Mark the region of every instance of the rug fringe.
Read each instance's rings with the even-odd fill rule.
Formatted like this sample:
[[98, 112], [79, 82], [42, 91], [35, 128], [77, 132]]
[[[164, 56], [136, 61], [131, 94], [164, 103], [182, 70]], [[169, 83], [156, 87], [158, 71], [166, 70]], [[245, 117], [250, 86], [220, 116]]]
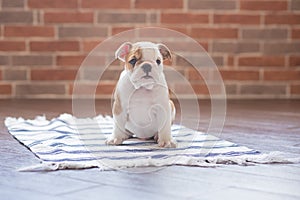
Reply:
[[82, 169], [95, 168], [99, 168], [100, 171], [105, 171], [109, 169], [104, 168], [97, 163], [93, 164], [82, 164], [76, 163], [72, 164], [68, 163], [57, 163], [41, 162], [40, 164], [24, 167], [20, 168], [16, 171], [23, 172], [43, 172], [60, 170], [73, 169]]
[[55, 163], [43, 162], [37, 165], [25, 167], [18, 169], [18, 171], [23, 172], [53, 171], [67, 169], [78, 169], [97, 168], [101, 171], [105, 171], [118, 170], [129, 168], [148, 167], [158, 167], [174, 165], [186, 166], [209, 167], [217, 167], [226, 165], [231, 164], [242, 166], [251, 166], [259, 164], [293, 164], [300, 163], [300, 159], [297, 155], [275, 151], [276, 152], [272, 152], [258, 155], [236, 156], [231, 157], [223, 158], [225, 157], [207, 158], [201, 158], [197, 159], [189, 157], [182, 157], [178, 159], [173, 161], [173, 164], [170, 164], [170, 160], [166, 159], [165, 162], [154, 162], [153, 160], [149, 159], [140, 160], [139, 162], [129, 162], [124, 165], [118, 165], [114, 166], [112, 162], [110, 166], [104, 165], [99, 161], [84, 164], [80, 163]]

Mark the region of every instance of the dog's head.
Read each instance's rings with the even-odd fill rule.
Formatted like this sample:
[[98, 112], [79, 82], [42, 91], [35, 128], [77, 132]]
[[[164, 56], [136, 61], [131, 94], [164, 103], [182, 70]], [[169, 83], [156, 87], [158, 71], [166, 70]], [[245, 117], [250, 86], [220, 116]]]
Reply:
[[171, 59], [171, 54], [169, 49], [165, 45], [161, 44], [156, 44], [149, 42], [138, 42], [133, 44], [126, 42], [119, 47], [115, 54], [116, 58], [126, 63], [125, 64], [125, 68], [127, 71], [131, 81], [135, 88], [137, 89], [141, 87], [145, 87], [147, 89], [152, 89], [155, 84], [160, 82], [160, 79], [165, 76], [162, 76], [163, 70], [163, 61], [167, 59]]

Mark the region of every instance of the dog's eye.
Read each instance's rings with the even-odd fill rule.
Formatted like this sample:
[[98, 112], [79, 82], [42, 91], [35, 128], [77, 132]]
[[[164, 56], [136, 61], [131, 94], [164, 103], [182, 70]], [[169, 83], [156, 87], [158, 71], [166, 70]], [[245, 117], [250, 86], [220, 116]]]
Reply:
[[137, 60], [138, 59], [134, 58], [130, 60], [129, 63], [133, 66], [136, 64]]
[[162, 62], [158, 59], [157, 58], [156, 62], [159, 66], [161, 63]]

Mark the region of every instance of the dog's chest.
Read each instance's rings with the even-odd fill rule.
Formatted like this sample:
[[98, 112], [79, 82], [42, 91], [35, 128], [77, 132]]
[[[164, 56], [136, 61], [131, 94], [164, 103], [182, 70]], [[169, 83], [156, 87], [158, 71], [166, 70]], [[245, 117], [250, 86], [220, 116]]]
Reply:
[[125, 125], [125, 128], [136, 135], [137, 137], [144, 138], [148, 138], [154, 136], [160, 129], [162, 125], [161, 123], [161, 119], [166, 117], [165, 106], [166, 108], [166, 101], [168, 97], [165, 94], [165, 88], [157, 87], [152, 90], [148, 90], [144, 88], [142, 88], [133, 92], [128, 100], [127, 115], [127, 121]]
[[159, 104], [159, 98], [157, 98], [158, 94], [151, 90], [149, 91], [143, 88], [137, 90], [132, 93], [131, 97], [128, 102], [129, 102], [128, 107], [128, 114], [132, 120], [133, 118], [135, 122], [143, 126], [150, 122], [150, 117], [152, 117], [151, 114], [155, 111], [151, 110], [153, 106]]

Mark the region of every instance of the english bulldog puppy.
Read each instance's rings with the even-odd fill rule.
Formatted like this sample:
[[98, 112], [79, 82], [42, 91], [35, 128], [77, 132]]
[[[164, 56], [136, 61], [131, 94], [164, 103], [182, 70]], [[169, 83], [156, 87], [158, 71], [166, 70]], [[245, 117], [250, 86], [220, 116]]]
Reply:
[[122, 144], [123, 141], [134, 136], [143, 140], [154, 138], [160, 147], [175, 148], [176, 144], [171, 135], [171, 126], [175, 116], [175, 108], [173, 103], [169, 98], [169, 92], [163, 69], [163, 61], [167, 59], [171, 59], [171, 52], [165, 45], [148, 42], [141, 42], [133, 43], [126, 42], [119, 47], [115, 54], [116, 58], [124, 62], [124, 69], [121, 74], [114, 93], [114, 101], [112, 110], [114, 122], [114, 127], [113, 132], [107, 140], [105, 144], [112, 145]]

